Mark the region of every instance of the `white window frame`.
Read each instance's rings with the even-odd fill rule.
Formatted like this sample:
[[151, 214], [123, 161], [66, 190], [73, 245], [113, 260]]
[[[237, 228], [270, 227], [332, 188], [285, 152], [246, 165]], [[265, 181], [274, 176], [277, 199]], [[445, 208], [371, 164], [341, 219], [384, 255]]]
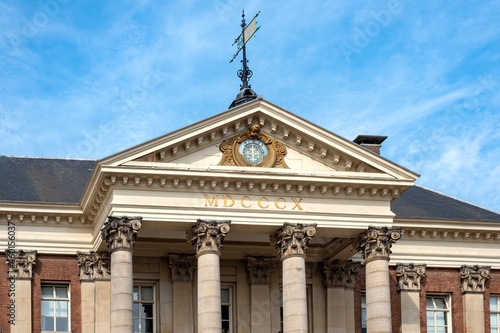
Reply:
[[[446, 314], [447, 325], [446, 326], [446, 333], [451, 333], [452, 331], [452, 323], [451, 308], [452, 310], [451, 303], [451, 295], [449, 294], [427, 294], [426, 297], [426, 328], [428, 333], [433, 333], [437, 331], [437, 327], [438, 327], [435, 323], [434, 328], [434, 330], [429, 330], [429, 325], [427, 322], [427, 315], [430, 310], [434, 313], [434, 319], [436, 323], [436, 318], [435, 314], [438, 312], [445, 312]], [[438, 298], [444, 299], [446, 305], [446, 309], [429, 309], [427, 306], [427, 301], [430, 297], [431, 299]]]
[[[55, 301], [53, 302], [62, 301], [68, 301], [68, 331], [47, 331], [41, 330], [42, 333], [63, 332], [71, 332], [71, 286], [69, 282], [65, 282], [55, 281], [56, 282], [48, 281], [42, 281], [40, 288], [40, 318], [41, 322], [40, 325], [42, 325], [42, 320], [43, 314], [41, 306], [43, 301]], [[67, 287], [67, 292], [68, 298], [55, 298], [57, 297], [49, 298], [43, 298], [41, 290], [42, 287], [53, 287], [53, 296], [54, 294], [55, 287]], [[55, 320], [56, 316], [55, 307], [54, 309], [54, 328], [57, 329]]]
[[[157, 306], [156, 308], [157, 303], [156, 286], [154, 283], [146, 283], [134, 281], [133, 285], [134, 289], [135, 287], [139, 287], [139, 299], [133, 301], [134, 304], [139, 303], [137, 304], [145, 303], [149, 304], [153, 304], [153, 321], [153, 332], [156, 332], [157, 328]], [[145, 301], [141, 300], [141, 287], [153, 288], [153, 301]], [[139, 313], [139, 317], [132, 316], [135, 322], [135, 319], [139, 319], [139, 329], [141, 329], [141, 323], [140, 310]]]
[[[496, 329], [496, 332], [500, 333], [500, 295], [490, 295], [490, 331], [493, 333], [493, 329]], [[497, 306], [497, 310], [491, 310], [491, 303], [494, 298], [495, 301]], [[491, 317], [493, 316], [497, 317], [496, 318], [497, 325], [493, 326], [491, 323]]]
[[[360, 301], [361, 307], [361, 319], [360, 317], [361, 323], [361, 331], [363, 332], [367, 332], [366, 319], [366, 292], [364, 291], [362, 292], [361, 293], [361, 303]], [[365, 321], [363, 321], [363, 313], [365, 314], [364, 319], [365, 317]]]
[[[231, 284], [222, 284], [221, 287], [221, 306], [229, 306], [229, 332], [224, 332], [227, 333], [232, 333], [236, 332], [234, 322], [234, 308], [235, 310], [234, 301], [235, 297], [234, 292], [235, 287]], [[222, 289], [229, 290], [229, 302], [227, 303], [223, 303], [222, 300]]]

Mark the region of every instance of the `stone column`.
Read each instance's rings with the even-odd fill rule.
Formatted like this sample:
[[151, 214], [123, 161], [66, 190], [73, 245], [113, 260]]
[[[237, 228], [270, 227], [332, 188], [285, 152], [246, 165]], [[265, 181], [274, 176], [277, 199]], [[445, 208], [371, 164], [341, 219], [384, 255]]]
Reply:
[[345, 261], [329, 259], [324, 262], [323, 269], [325, 276], [325, 285], [327, 289], [327, 333], [354, 333], [355, 328], [354, 309], [354, 299], [355, 277], [360, 272], [360, 263], [354, 263], [350, 260]]
[[463, 265], [461, 268], [461, 287], [464, 299], [464, 332], [481, 333], [485, 333], [484, 314], [484, 291], [486, 279], [489, 279], [490, 273], [490, 266], [471, 266]]
[[316, 233], [316, 224], [297, 224], [285, 222], [282, 228], [278, 229], [270, 238], [271, 245], [279, 249], [283, 267], [283, 275], [282, 279], [283, 291], [283, 321], [284, 333], [308, 333], [308, 327], [307, 298], [305, 264], [306, 252], [309, 241], [313, 238]]
[[365, 260], [366, 272], [366, 291], [367, 313], [367, 333], [383, 333], [392, 332], [391, 308], [390, 297], [389, 270], [388, 265], [391, 245], [401, 238], [402, 230], [396, 227], [391, 228], [383, 227], [369, 227], [367, 231], [360, 234], [355, 244]]
[[271, 333], [271, 310], [270, 287], [270, 276], [276, 265], [274, 258], [256, 257], [249, 256], [247, 259], [247, 268], [249, 277], [251, 298], [251, 317], [250, 315], [251, 329], [251, 333]]
[[220, 267], [219, 256], [223, 241], [230, 229], [230, 221], [210, 221], [198, 220], [196, 225], [187, 233], [187, 241], [194, 246], [197, 253], [198, 267], [197, 283], [198, 301], [198, 332], [209, 333], [220, 333], [222, 330], [221, 320]]
[[33, 276], [33, 267], [36, 263], [37, 251], [13, 251], [8, 248], [5, 252], [7, 257], [9, 286], [8, 295], [10, 295], [9, 314], [10, 332], [17, 333], [32, 332], [32, 321], [31, 314], [32, 306], [31, 283]]
[[99, 253], [91, 251], [87, 253], [81, 252], [77, 252], [78, 266], [80, 267], [81, 297], [81, 311], [82, 333], [110, 333], [110, 258], [108, 253], [104, 252]]
[[110, 305], [111, 309], [110, 317], [111, 333], [133, 333], [133, 281], [132, 254], [137, 235], [142, 226], [142, 217], [121, 217], [121, 218], [109, 216], [101, 231], [102, 239], [107, 242], [108, 247], [111, 259], [111, 268]]
[[193, 333], [194, 329], [193, 320], [194, 320], [193, 311], [193, 293], [192, 289], [193, 275], [196, 264], [196, 258], [194, 255], [172, 254], [169, 257], [169, 265], [171, 272], [173, 303], [173, 331], [181, 333]]
[[416, 265], [412, 263], [406, 265], [398, 263], [396, 273], [398, 281], [398, 288], [400, 295], [400, 333], [407, 333], [420, 332], [420, 283], [421, 277], [425, 276], [426, 269], [426, 265]]

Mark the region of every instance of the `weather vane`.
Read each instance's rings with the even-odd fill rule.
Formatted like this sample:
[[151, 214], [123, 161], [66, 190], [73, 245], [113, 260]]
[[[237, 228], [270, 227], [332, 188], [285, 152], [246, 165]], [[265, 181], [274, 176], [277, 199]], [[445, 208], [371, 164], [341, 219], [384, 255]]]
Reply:
[[256, 18], [260, 13], [260, 11], [257, 13], [248, 25], [246, 25], [245, 18], [244, 9], [242, 15], [242, 24], [241, 22], [242, 31], [240, 35], [236, 38], [233, 44], [234, 45], [236, 44], [238, 48], [237, 52], [232, 56], [234, 57], [230, 60], [230, 64], [235, 59], [241, 50], [243, 51], [242, 69], [237, 72], [238, 76], [242, 81], [241, 89], [250, 88], [248, 81], [253, 75], [252, 71], [248, 68], [246, 56], [246, 44], [251, 38], [260, 28], [256, 26], [257, 24]]

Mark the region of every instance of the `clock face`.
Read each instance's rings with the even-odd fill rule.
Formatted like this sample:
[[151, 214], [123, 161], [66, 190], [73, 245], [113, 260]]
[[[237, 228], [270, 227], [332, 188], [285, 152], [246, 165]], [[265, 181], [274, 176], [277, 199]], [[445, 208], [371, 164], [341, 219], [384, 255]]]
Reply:
[[252, 139], [248, 139], [243, 141], [240, 145], [238, 149], [240, 153], [248, 163], [253, 164], [258, 164], [262, 162], [265, 157], [268, 153], [268, 149], [265, 143], [259, 140]]

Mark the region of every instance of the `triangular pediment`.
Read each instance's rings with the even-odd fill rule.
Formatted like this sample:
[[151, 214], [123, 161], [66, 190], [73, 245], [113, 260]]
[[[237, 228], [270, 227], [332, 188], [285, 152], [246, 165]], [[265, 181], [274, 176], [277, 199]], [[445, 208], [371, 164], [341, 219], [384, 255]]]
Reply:
[[222, 113], [174, 132], [150, 141], [100, 161], [101, 166], [132, 166], [145, 167], [149, 166], [166, 167], [170, 165], [191, 167], [199, 169], [219, 167], [234, 172], [247, 169], [250, 165], [245, 166], [224, 162], [224, 147], [232, 146], [234, 141], [245, 136], [252, 125], [258, 125], [261, 133], [270, 142], [275, 142], [268, 147], [284, 147], [283, 164], [262, 165], [268, 168], [285, 168], [294, 173], [301, 174], [328, 174], [357, 173], [383, 175], [393, 179], [415, 180], [418, 175], [356, 144], [330, 132], [264, 100], [260, 99]]

